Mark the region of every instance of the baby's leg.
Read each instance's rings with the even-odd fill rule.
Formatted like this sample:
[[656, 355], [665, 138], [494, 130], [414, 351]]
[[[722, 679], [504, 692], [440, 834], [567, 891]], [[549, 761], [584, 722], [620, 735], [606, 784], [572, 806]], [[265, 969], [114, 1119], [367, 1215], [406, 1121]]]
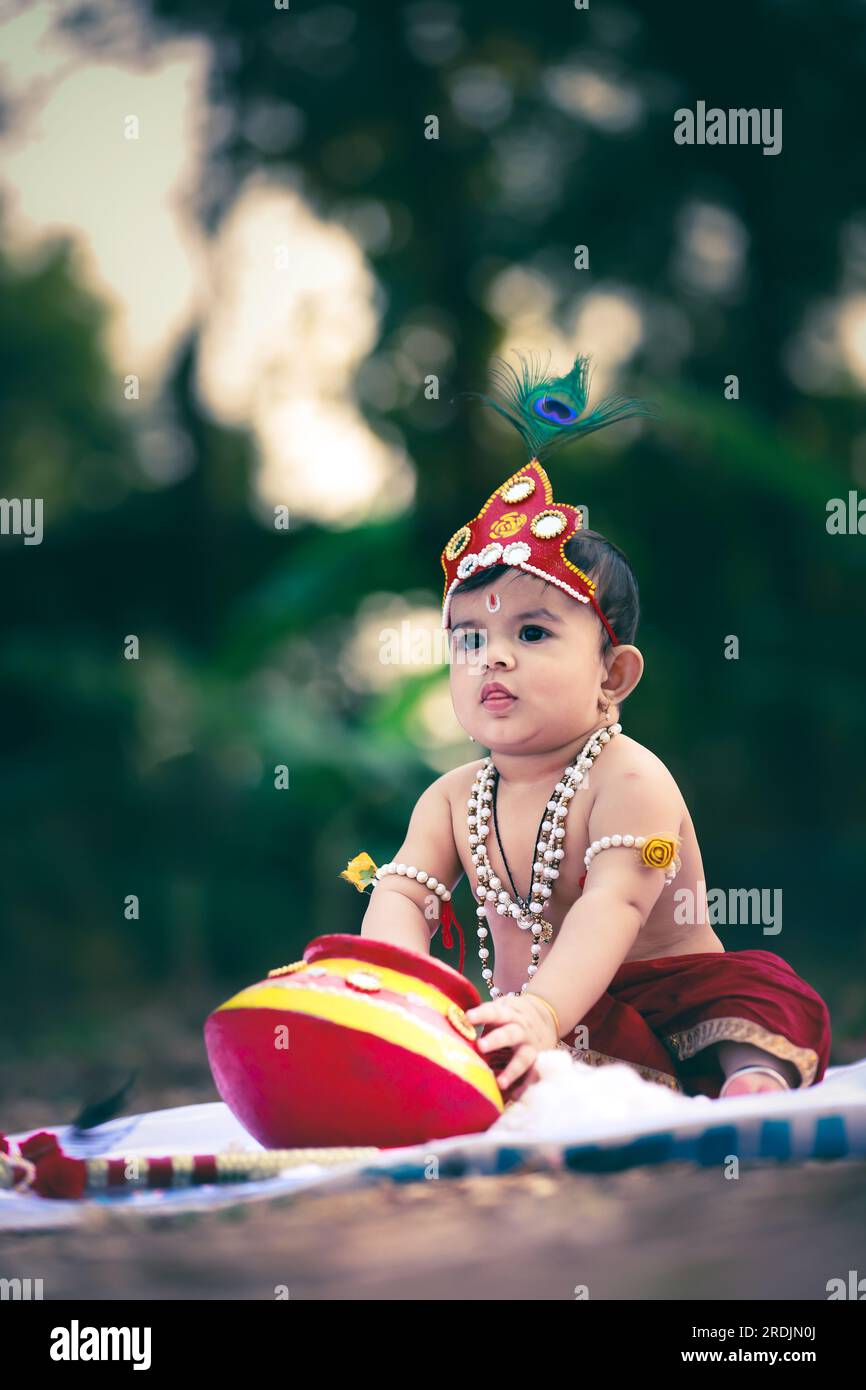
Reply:
[[[753, 1064], [769, 1065], [786, 1076], [792, 1089], [800, 1086], [800, 1075], [795, 1065], [751, 1044], [724, 1041], [717, 1044], [719, 1060], [726, 1077], [742, 1066]], [[734, 1095], [783, 1090], [782, 1085], [770, 1076], [750, 1072], [732, 1081], [725, 1091], [726, 1098]]]

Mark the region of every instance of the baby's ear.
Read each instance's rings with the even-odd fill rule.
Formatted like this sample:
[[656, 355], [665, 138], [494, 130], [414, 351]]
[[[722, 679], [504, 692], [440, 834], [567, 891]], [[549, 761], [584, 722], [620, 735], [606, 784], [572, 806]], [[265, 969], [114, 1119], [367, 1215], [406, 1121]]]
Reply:
[[639, 649], [634, 644], [621, 644], [610, 650], [607, 666], [607, 676], [601, 687], [612, 703], [620, 703], [637, 687], [644, 670], [644, 659]]

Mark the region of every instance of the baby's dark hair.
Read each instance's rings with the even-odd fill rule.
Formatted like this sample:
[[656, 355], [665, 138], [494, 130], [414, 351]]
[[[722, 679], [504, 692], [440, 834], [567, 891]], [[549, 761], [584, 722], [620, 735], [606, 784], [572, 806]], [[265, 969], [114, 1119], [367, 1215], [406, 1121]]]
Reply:
[[[634, 644], [640, 615], [638, 583], [630, 562], [621, 550], [600, 533], [586, 529], [581, 530], [565, 544], [565, 556], [592, 579], [596, 586], [596, 599], [621, 644]], [[478, 569], [455, 590], [455, 594], [483, 588], [506, 575], [514, 566], [495, 565], [485, 569]], [[602, 655], [612, 646], [611, 639], [604, 625], [599, 621]]]

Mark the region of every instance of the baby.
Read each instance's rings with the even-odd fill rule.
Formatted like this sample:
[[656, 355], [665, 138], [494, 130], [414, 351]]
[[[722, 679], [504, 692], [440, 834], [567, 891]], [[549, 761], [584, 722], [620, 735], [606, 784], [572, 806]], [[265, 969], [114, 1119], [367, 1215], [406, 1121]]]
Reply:
[[[485, 1029], [478, 1046], [496, 1069], [501, 1091], [513, 1100], [539, 1076], [534, 1064], [540, 1051], [562, 1045], [590, 1065], [624, 1061], [645, 1078], [691, 1094], [726, 1096], [814, 1084], [826, 1072], [830, 1043], [829, 1012], [818, 994], [777, 955], [760, 949], [728, 952], [708, 922], [678, 923], [673, 882], [695, 895], [705, 880], [699, 845], [688, 809], [674, 777], [655, 754], [621, 731], [623, 704], [642, 678], [644, 659], [634, 642], [639, 616], [638, 584], [626, 556], [605, 537], [583, 528], [579, 509], [555, 501], [539, 455], [551, 438], [522, 423], [533, 413], [560, 431], [567, 410], [581, 415], [586, 402], [586, 359], [580, 358], [567, 379], [519, 379], [506, 413], [533, 449], [534, 457], [495, 492], [475, 519], [452, 536], [441, 557], [446, 576], [443, 625], [451, 630], [450, 686], [456, 719], [491, 756], [456, 768], [435, 781], [419, 798], [394, 863], [380, 868], [361, 932], [428, 953], [442, 899], [466, 873], [476, 895], [481, 973], [493, 998], [466, 1014]], [[584, 433], [637, 410], [633, 402], [606, 402], [582, 422]]]

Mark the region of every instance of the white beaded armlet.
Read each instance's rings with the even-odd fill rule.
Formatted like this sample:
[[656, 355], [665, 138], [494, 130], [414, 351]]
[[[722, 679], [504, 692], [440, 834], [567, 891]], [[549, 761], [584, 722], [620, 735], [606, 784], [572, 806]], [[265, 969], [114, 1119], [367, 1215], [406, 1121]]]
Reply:
[[648, 868], [666, 869], [665, 878], [666, 885], [671, 883], [681, 867], [681, 861], [677, 853], [679, 841], [670, 837], [652, 836], [648, 837], [629, 834], [616, 834], [593, 841], [588, 848], [584, 857], [584, 863], [587, 871], [595, 855], [608, 848], [623, 847], [633, 848], [637, 852], [640, 862]]
[[390, 874], [397, 874], [415, 880], [437, 894], [445, 903], [451, 899], [451, 891], [434, 876], [413, 866], [392, 862], [376, 868], [375, 879], [381, 879]]

